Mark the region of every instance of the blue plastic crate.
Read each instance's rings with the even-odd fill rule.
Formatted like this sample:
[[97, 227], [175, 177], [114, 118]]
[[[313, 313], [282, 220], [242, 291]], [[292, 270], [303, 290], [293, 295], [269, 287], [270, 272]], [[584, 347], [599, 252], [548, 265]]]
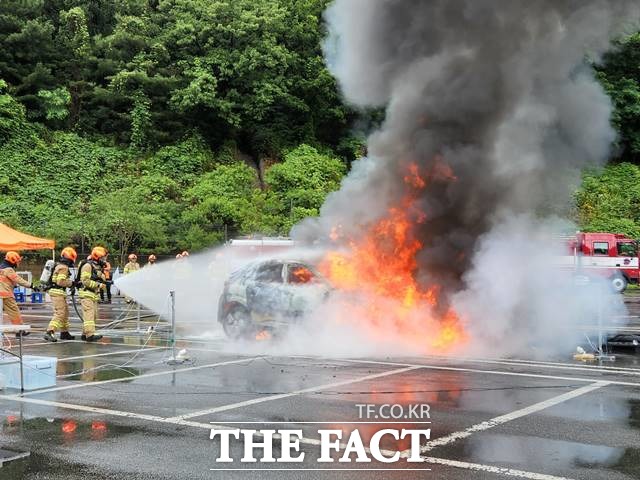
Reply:
[[32, 292], [31, 295], [31, 302], [34, 303], [43, 303], [44, 301], [44, 296], [42, 292]]
[[25, 294], [22, 292], [18, 292], [14, 291], [14, 297], [17, 303], [24, 303], [25, 301]]

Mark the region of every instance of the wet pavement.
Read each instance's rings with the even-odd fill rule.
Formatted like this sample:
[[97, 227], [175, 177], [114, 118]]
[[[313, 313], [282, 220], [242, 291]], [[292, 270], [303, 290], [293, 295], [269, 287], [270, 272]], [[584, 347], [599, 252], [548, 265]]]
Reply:
[[[2, 464], [0, 479], [186, 479], [233, 478], [464, 479], [528, 478], [537, 480], [572, 479], [640, 479], [640, 359], [632, 352], [619, 354], [614, 363], [586, 364], [566, 359], [544, 362], [515, 359], [375, 358], [350, 359], [251, 355], [229, 351], [222, 337], [201, 341], [192, 337], [178, 340], [177, 349], [187, 348], [190, 362], [171, 366], [171, 344], [164, 322], [142, 310], [139, 324], [136, 310], [119, 302], [101, 307], [105, 326], [112, 322], [103, 341], [91, 345], [77, 340], [46, 344], [36, 332], [25, 340], [26, 354], [58, 357], [56, 386], [24, 393], [5, 389], [0, 395], [0, 448], [16, 456], [28, 455]], [[319, 463], [318, 429], [342, 430], [344, 443], [356, 428], [367, 446], [372, 436], [382, 428], [431, 429], [431, 440], [421, 442], [425, 463]], [[244, 451], [238, 441], [231, 444], [232, 463], [215, 463], [221, 444], [209, 439], [211, 427], [303, 430], [304, 463], [239, 463]], [[383, 426], [380, 419], [361, 417], [358, 404], [429, 405], [429, 418], [392, 420]], [[48, 306], [24, 308], [25, 319], [42, 332], [48, 318]], [[407, 451], [410, 442], [383, 437], [381, 445], [386, 452]], [[640, 293], [627, 295], [631, 316], [640, 314]], [[274, 442], [274, 455], [280, 455], [280, 442]], [[152, 326], [157, 332], [150, 336], [145, 333]], [[629, 328], [640, 327], [634, 317]]]

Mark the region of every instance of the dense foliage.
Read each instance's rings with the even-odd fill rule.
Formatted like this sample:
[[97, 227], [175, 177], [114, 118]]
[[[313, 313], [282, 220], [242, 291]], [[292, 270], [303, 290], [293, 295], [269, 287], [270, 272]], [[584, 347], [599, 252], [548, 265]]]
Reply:
[[287, 234], [291, 225], [304, 216], [316, 214], [326, 194], [336, 187], [362, 142], [350, 132], [356, 113], [342, 103], [334, 80], [324, 66], [320, 45], [324, 34], [320, 17], [328, 0], [168, 0], [158, 1], [136, 0], [108, 2], [96, 0], [8, 0], [0, 13], [0, 193], [0, 221], [85, 248], [100, 241], [119, 253], [133, 249], [161, 252], [200, 248], [238, 234]]
[[585, 231], [601, 231], [627, 234], [633, 238], [640, 239], [640, 166], [626, 163], [607, 166], [603, 172], [585, 172], [582, 186], [576, 195], [578, 211], [578, 221]]
[[612, 121], [619, 133], [618, 149], [617, 156], [619, 160], [640, 164], [640, 32], [617, 42], [615, 49], [605, 56], [603, 65], [598, 70], [598, 76], [603, 86], [614, 102], [615, 108]]
[[[362, 139], [352, 127], [382, 120], [380, 112], [356, 112], [342, 102], [335, 81], [325, 67], [320, 47], [325, 33], [321, 16], [329, 0], [3, 0], [0, 20], [0, 221], [32, 233], [55, 238], [60, 246], [70, 242], [86, 251], [92, 243], [104, 243], [119, 256], [130, 250], [161, 253], [201, 248], [241, 234], [286, 235], [292, 225], [305, 216], [316, 215], [327, 193], [337, 188], [351, 161], [362, 153]], [[616, 50], [606, 56], [596, 72], [615, 103], [614, 123], [620, 134], [618, 160], [640, 164], [640, 34], [621, 40]], [[586, 228], [622, 231], [636, 235], [640, 219], [634, 214], [637, 166], [622, 164], [599, 175], [587, 173], [583, 189], [577, 194], [579, 219]]]

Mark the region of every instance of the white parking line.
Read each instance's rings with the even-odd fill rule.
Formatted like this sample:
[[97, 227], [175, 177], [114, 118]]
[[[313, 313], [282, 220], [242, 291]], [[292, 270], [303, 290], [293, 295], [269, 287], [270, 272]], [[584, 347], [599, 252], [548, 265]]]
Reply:
[[[624, 375], [640, 375], [640, 369], [634, 368], [615, 367], [595, 365], [580, 365], [563, 363], [505, 359], [506, 360], [496, 359], [466, 358], [454, 358], [455, 362], [493, 364], [511, 366], [518, 366], [564, 370], [571, 370], [595, 372], [608, 373], [618, 373]], [[441, 360], [451, 361], [451, 358], [441, 357], [429, 357]]]
[[[214, 429], [219, 430], [236, 429], [234, 427], [184, 420], [179, 420], [151, 415], [72, 404], [24, 397], [0, 395], [0, 400], [5, 400], [38, 405], [49, 406], [83, 412], [149, 421], [168, 424], [185, 426], [208, 430]], [[531, 480], [571, 480], [567, 478], [495, 466], [431, 457], [422, 457], [425, 463], [435, 464], [474, 471], [486, 472], [494, 474]], [[320, 440], [304, 437], [299, 440], [301, 444], [316, 446], [320, 445]], [[392, 456], [396, 452], [383, 450], [380, 452], [387, 456]], [[280, 438], [277, 433], [272, 438]], [[256, 436], [262, 436], [258, 432]], [[265, 471], [270, 470], [265, 467]], [[346, 447], [342, 444], [341, 448]]]
[[[79, 340], [60, 340], [57, 342], [46, 342], [24, 343], [23, 348], [34, 346], [41, 346], [45, 345], [52, 346], [70, 344], [77, 344], [86, 345], [86, 342]], [[134, 347], [135, 345], [130, 343], [118, 342], [94, 342], [90, 345], [99, 346], [121, 346]], [[161, 341], [166, 344], [166, 337], [162, 338], [158, 337], [156, 341]], [[140, 339], [144, 339], [144, 337], [138, 334], [131, 336], [136, 336], [140, 338]], [[129, 336], [125, 334], [126, 335], [118, 335], [118, 337], [125, 336]], [[141, 341], [140, 346], [141, 346], [145, 343]], [[80, 336], [80, 333], [77, 333], [76, 336]], [[136, 331], [131, 331], [129, 332], [133, 333]], [[108, 339], [111, 337], [106, 337], [104, 338]], [[179, 340], [177, 343], [179, 344]]]
[[130, 350], [125, 350], [109, 352], [89, 355], [78, 356], [66, 357], [58, 358], [58, 362], [78, 360], [90, 358], [107, 356], [123, 354], [143, 352], [153, 351], [167, 349], [171, 347], [143, 347], [138, 349]]
[[519, 470], [488, 465], [472, 463], [433, 457], [423, 457], [424, 461], [428, 463], [481, 472], [486, 472], [498, 475], [502, 475], [511, 477], [522, 478], [529, 480], [571, 480], [568, 478]]
[[[503, 424], [538, 412], [606, 386], [610, 382], [597, 382], [548, 399], [518, 410], [491, 419], [472, 426], [464, 430], [452, 433], [448, 435], [430, 441], [421, 447], [421, 452], [427, 452], [435, 448], [449, 444], [461, 439], [466, 438], [475, 433], [487, 430]], [[411, 450], [407, 449], [401, 453], [401, 457], [406, 458], [410, 455]]]
[[96, 386], [112, 383], [123, 382], [145, 378], [149, 378], [153, 377], [198, 370], [228, 365], [251, 362], [262, 357], [249, 357], [245, 358], [196, 366], [149, 373], [100, 381], [75, 383], [58, 387], [47, 388], [33, 391], [25, 392], [22, 396], [29, 396], [38, 395], [44, 393]]
[[[546, 379], [553, 380], [559, 380], [577, 382], [593, 383], [601, 381], [601, 379], [595, 378], [558, 376], [539, 374], [515, 372], [492, 370], [479, 369], [422, 364], [414, 364], [398, 362], [394, 362], [367, 360], [359, 360], [343, 359], [341, 360], [350, 363], [358, 363], [395, 366], [413, 366], [431, 370], [454, 371], [469, 373], [476, 373], [496, 375]], [[640, 387], [640, 382], [628, 382], [612, 380], [607, 380], [608, 384], [623, 386]]]
[[346, 380], [339, 381], [299, 390], [286, 393], [266, 396], [245, 401], [211, 408], [209, 409], [197, 411], [174, 417], [170, 420], [181, 420], [230, 410], [261, 403], [267, 402], [318, 391], [330, 388], [334, 388], [360, 382], [384, 377], [399, 374], [418, 369], [417, 365], [398, 369]]

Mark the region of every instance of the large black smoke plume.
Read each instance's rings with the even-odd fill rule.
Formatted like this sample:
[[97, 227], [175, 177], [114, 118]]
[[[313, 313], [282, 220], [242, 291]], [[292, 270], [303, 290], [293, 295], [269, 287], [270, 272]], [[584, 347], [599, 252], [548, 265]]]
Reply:
[[[292, 233], [299, 238], [315, 239], [325, 237], [338, 223], [348, 235], [357, 236], [365, 225], [385, 215], [390, 206], [398, 206], [407, 194], [416, 195], [414, 187], [405, 178], [410, 165], [415, 163], [421, 176], [427, 177], [427, 186], [420, 190], [414, 221], [419, 222], [418, 235], [424, 246], [419, 254], [418, 280], [424, 285], [443, 285], [446, 298], [461, 310], [502, 318], [496, 336], [526, 310], [521, 303], [546, 305], [548, 287], [524, 280], [542, 240], [540, 218], [567, 211], [581, 168], [605, 163], [616, 135], [610, 125], [611, 102], [593, 76], [589, 63], [596, 60], [609, 48], [611, 39], [636, 25], [640, 12], [638, 0], [336, 0], [326, 12], [329, 34], [325, 48], [328, 65], [337, 78], [346, 100], [359, 107], [386, 107], [385, 124], [368, 138], [368, 157], [358, 161], [338, 192], [330, 196], [322, 209], [320, 218], [297, 226]], [[506, 269], [517, 270], [520, 280], [509, 274], [508, 286], [515, 297], [505, 305], [493, 306], [490, 286]], [[535, 314], [548, 313], [546, 306], [533, 309]], [[522, 283], [522, 299], [515, 289]], [[426, 220], [416, 218], [424, 212]]]

